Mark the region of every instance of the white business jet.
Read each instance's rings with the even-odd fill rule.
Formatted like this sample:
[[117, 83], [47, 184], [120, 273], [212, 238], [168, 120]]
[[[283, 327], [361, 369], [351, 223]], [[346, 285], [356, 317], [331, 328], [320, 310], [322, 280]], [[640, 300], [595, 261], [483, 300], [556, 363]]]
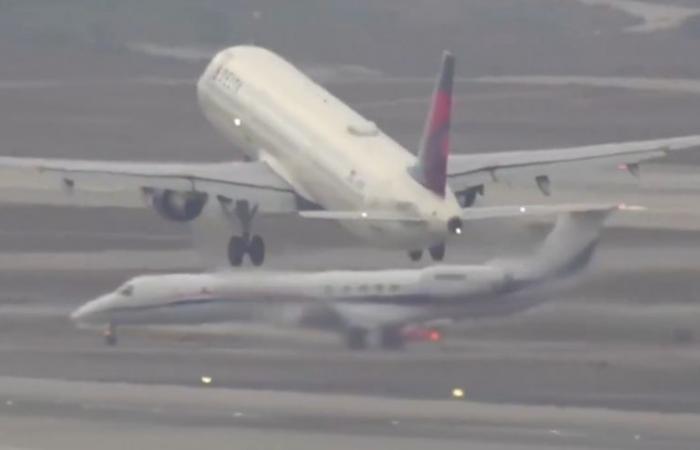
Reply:
[[[283, 316], [282, 310], [296, 307], [305, 310], [311, 315], [325, 312], [337, 319], [335, 330], [343, 334], [348, 347], [355, 349], [365, 348], [371, 342], [385, 348], [403, 347], [406, 326], [434, 322], [456, 321], [461, 319], [508, 314], [526, 309], [547, 299], [546, 293], [533, 290], [578, 273], [590, 260], [596, 247], [604, 220], [616, 208], [601, 206], [585, 210], [560, 214], [557, 222], [535, 255], [526, 259], [493, 261], [484, 265], [440, 266], [409, 270], [217, 273], [152, 275], [133, 278], [115, 290], [85, 304], [72, 313], [71, 318], [79, 325], [106, 326], [106, 343], [116, 344], [116, 328], [125, 325], [170, 324], [197, 324], [217, 322], [250, 322], [264, 317]], [[520, 297], [518, 293], [531, 293]]]
[[[247, 255], [255, 266], [264, 263], [266, 242], [253, 229], [255, 215], [295, 215], [316, 220], [334, 220], [372, 245], [407, 250], [412, 260], [419, 260], [426, 247], [434, 260], [443, 260], [446, 239], [463, 233], [463, 221], [493, 217], [505, 217], [553, 212], [551, 208], [513, 206], [468, 208], [486, 181], [529, 178], [545, 193], [550, 191], [549, 173], [572, 169], [581, 170], [596, 164], [626, 165], [633, 174], [641, 161], [663, 156], [672, 151], [700, 146], [700, 136], [694, 136], [543, 151], [520, 151], [449, 156], [449, 134], [455, 57], [445, 52], [417, 156], [397, 143], [377, 127], [275, 53], [255, 46], [237, 46], [221, 51], [213, 59], [197, 82], [198, 99], [205, 117], [251, 160], [246, 162], [194, 163], [126, 162], [0, 157], [0, 171], [20, 171], [24, 174], [50, 177], [64, 191], [126, 189], [142, 192], [151, 207], [167, 220], [183, 222], [197, 220], [207, 202], [217, 202], [223, 217], [241, 232], [228, 240], [228, 259], [233, 266], [241, 265]], [[567, 211], [565, 204], [553, 210]]]

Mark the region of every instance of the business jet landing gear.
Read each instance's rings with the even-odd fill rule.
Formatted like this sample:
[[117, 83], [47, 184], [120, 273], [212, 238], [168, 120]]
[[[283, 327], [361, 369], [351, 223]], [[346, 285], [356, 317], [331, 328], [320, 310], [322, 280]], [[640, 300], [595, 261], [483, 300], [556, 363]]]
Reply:
[[254, 266], [259, 266], [263, 264], [265, 257], [265, 243], [261, 236], [257, 235], [251, 235], [251, 227], [252, 221], [258, 209], [257, 205], [251, 207], [248, 201], [244, 200], [236, 201], [233, 208], [227, 208], [228, 203], [221, 202], [225, 210], [239, 221], [243, 232], [241, 236], [234, 236], [230, 239], [228, 247], [228, 258], [232, 266], [238, 266], [242, 265], [245, 255], [249, 255], [251, 261]]
[[368, 340], [368, 330], [360, 327], [349, 327], [345, 333], [345, 342], [348, 349], [353, 350], [363, 350], [367, 348]]
[[404, 336], [402, 336], [400, 327], [387, 326], [380, 329], [370, 331], [365, 328], [359, 327], [349, 327], [345, 333], [345, 342], [348, 349], [353, 350], [367, 350], [371, 341], [372, 347], [377, 347], [386, 350], [400, 350], [404, 348], [405, 344]]
[[387, 350], [399, 350], [403, 349], [405, 345], [405, 341], [401, 333], [401, 328], [397, 327], [385, 327], [380, 330], [380, 339], [379, 343], [382, 349]]
[[116, 345], [118, 341], [117, 339], [116, 328], [111, 322], [107, 327], [103, 333], [104, 342], [106, 346], [112, 347]]

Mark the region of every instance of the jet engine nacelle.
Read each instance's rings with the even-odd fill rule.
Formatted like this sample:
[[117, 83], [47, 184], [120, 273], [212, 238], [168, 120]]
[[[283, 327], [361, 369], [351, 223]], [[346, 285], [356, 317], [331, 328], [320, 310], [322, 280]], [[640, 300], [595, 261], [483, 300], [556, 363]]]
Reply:
[[182, 191], [151, 189], [144, 189], [144, 193], [150, 204], [157, 213], [162, 217], [167, 220], [178, 222], [188, 222], [197, 218], [202, 212], [208, 198], [206, 193], [194, 191], [180, 192]]

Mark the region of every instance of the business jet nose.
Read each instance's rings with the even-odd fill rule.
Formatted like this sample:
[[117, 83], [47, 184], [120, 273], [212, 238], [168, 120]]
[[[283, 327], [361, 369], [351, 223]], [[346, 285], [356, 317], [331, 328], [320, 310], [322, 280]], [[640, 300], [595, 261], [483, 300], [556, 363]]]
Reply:
[[85, 304], [71, 312], [70, 317], [71, 320], [76, 323], [86, 323], [90, 315], [90, 308], [88, 308], [89, 304]]
[[105, 300], [104, 298], [98, 298], [98, 299], [90, 301], [73, 311], [70, 315], [70, 319], [77, 324], [94, 324], [103, 322], [101, 319], [101, 315], [105, 310], [104, 306]]

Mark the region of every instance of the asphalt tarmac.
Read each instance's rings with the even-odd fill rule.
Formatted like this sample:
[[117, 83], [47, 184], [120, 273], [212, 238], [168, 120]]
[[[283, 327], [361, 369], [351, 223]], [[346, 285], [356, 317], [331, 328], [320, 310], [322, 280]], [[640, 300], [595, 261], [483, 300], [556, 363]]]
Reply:
[[[143, 271], [195, 270], [197, 265], [185, 229], [173, 229], [145, 211], [125, 209], [70, 213], [41, 207], [14, 208], [3, 220], [10, 235], [25, 238], [50, 233], [42, 228], [51, 220], [54, 236], [85, 235], [92, 248], [64, 243], [42, 251], [29, 239], [8, 245], [1, 258], [3, 291], [0, 299], [0, 433], [7, 448], [114, 448], [128, 441], [137, 448], [164, 445], [174, 448], [217, 447], [235, 442], [243, 448], [352, 448], [381, 445], [391, 448], [494, 448], [498, 449], [561, 448], [695, 448], [700, 422], [700, 357], [695, 340], [697, 330], [695, 290], [700, 257], [692, 250], [697, 240], [693, 231], [623, 227], [608, 230], [594, 264], [579, 285], [559, 289], [553, 301], [524, 314], [496, 320], [468, 322], [452, 330], [442, 344], [413, 344], [404, 352], [353, 352], [343, 349], [339, 338], [330, 334], [257, 325], [121, 330], [117, 348], [104, 347], [98, 330], [76, 330], [66, 317], [75, 306]], [[400, 253], [372, 249], [308, 246], [303, 241], [269, 256], [272, 267], [316, 269], [334, 264], [358, 265], [369, 255], [376, 266], [408, 265]], [[452, 246], [450, 262], [482, 261], [503, 252], [503, 245], [526, 253], [544, 232], [543, 226], [526, 227], [495, 246], [498, 236]], [[120, 245], [135, 239], [132, 228], [162, 227], [170, 248], [160, 239], [143, 238], [138, 248]], [[100, 220], [125, 210], [124, 233], [98, 234]], [[464, 399], [452, 399], [454, 389], [463, 389]], [[669, 263], [656, 264], [662, 254]]]

